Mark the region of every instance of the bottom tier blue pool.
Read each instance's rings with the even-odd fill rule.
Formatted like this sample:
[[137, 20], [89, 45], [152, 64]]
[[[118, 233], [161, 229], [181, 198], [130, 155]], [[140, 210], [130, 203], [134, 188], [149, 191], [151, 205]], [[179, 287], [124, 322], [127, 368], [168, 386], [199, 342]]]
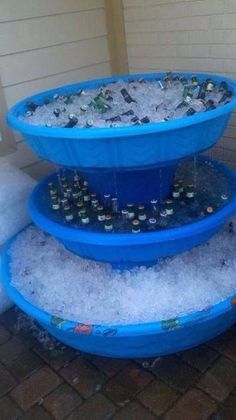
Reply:
[[178, 352], [198, 345], [213, 338], [227, 329], [236, 321], [236, 292], [227, 299], [222, 302], [198, 312], [193, 312], [179, 318], [164, 320], [157, 320], [157, 322], [147, 323], [132, 325], [87, 325], [69, 321], [55, 317], [48, 313], [34, 306], [29, 302], [11, 285], [10, 260], [8, 252], [15, 239], [14, 237], [7, 245], [3, 254], [2, 263], [2, 276], [3, 284], [10, 298], [24, 311], [38, 321], [41, 326], [59, 340], [72, 347], [79, 350], [90, 353], [110, 357], [127, 358], [150, 357]]

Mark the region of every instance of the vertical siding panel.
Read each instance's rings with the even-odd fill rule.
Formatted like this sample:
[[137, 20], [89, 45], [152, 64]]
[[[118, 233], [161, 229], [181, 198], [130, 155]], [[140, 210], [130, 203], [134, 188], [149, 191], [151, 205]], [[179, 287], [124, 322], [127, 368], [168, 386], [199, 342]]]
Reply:
[[[150, 72], [171, 70], [196, 72], [198, 71], [211, 72], [236, 78], [236, 1], [231, 0], [123, 0], [129, 65], [130, 72]], [[236, 161], [236, 140], [235, 115], [230, 121], [228, 129], [213, 153], [231, 163]]]
[[[40, 0], [0, 0], [0, 29], [1, 33], [0, 46], [0, 65], [3, 90], [2, 96], [9, 106], [22, 98], [52, 87], [103, 76], [110, 74], [110, 60], [108, 52], [107, 33], [105, 18], [104, 0]], [[54, 167], [47, 162], [40, 160], [22, 140], [18, 134], [16, 136], [18, 148], [16, 152], [0, 158], [0, 163], [7, 159], [38, 179]]]

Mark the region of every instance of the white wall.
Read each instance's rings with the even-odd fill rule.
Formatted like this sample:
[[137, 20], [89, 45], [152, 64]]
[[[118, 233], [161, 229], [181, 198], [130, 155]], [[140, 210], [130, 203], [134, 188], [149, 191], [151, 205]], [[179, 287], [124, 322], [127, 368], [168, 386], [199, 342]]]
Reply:
[[[102, 76], [110, 74], [110, 67], [107, 43], [105, 16], [103, 0], [0, 0], [0, 74], [7, 105], [10, 106], [24, 97], [46, 89], [60, 85]], [[18, 144], [17, 152], [1, 159], [12, 161], [19, 167], [37, 178], [39, 178], [51, 169], [51, 165], [47, 162], [40, 161], [22, 139], [17, 136]]]
[[[130, 72], [161, 71], [171, 70], [196, 72], [200, 71], [217, 73], [236, 78], [236, 0], [123, 0], [125, 15], [125, 24], [127, 41]], [[211, 153], [216, 157], [224, 160], [236, 167], [236, 114], [234, 113], [225, 135]]]

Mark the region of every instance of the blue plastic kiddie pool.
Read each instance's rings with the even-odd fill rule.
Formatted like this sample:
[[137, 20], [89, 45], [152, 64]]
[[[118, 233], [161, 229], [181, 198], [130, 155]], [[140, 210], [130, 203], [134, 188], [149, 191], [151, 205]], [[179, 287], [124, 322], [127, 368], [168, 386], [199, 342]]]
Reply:
[[29, 302], [11, 285], [10, 258], [8, 251], [15, 239], [15, 237], [7, 244], [2, 257], [2, 278], [3, 284], [10, 298], [24, 311], [35, 319], [48, 331], [59, 340], [72, 347], [79, 350], [90, 353], [110, 357], [127, 358], [150, 357], [178, 352], [198, 345], [213, 338], [227, 329], [236, 321], [236, 293], [224, 301], [201, 311], [187, 314], [178, 318], [165, 320], [158, 320], [155, 322], [131, 325], [87, 325], [68, 321], [54, 316], [34, 306]]
[[[28, 102], [43, 104], [45, 98], [51, 99], [56, 94], [74, 93], [80, 89], [93, 88], [113, 81], [144, 78], [151, 80], [165, 77], [164, 72], [154, 74], [141, 74], [106, 78], [60, 87], [37, 94], [21, 101], [10, 109], [7, 116], [7, 120], [10, 126], [21, 133], [37, 155], [56, 164], [77, 169], [88, 178], [90, 185], [100, 194], [104, 193], [105, 186], [110, 181], [110, 192], [118, 195], [119, 200], [123, 205], [128, 199], [135, 203], [139, 202], [141, 196], [148, 198], [166, 198], [170, 192], [176, 165], [179, 160], [208, 149], [214, 145], [223, 133], [232, 112], [236, 105], [236, 85], [234, 81], [221, 76], [200, 73], [196, 74], [200, 81], [209, 78], [216, 82], [226, 81], [233, 94], [231, 102], [214, 110], [193, 115], [176, 120], [125, 127], [105, 128], [61, 128], [36, 126], [28, 124], [18, 118], [25, 114]], [[162, 178], [162, 195], [153, 182], [154, 178]], [[179, 75], [191, 77], [192, 73], [182, 73]], [[129, 187], [125, 184], [128, 176], [130, 180]], [[116, 178], [116, 182], [111, 183], [110, 180]], [[149, 193], [145, 186], [149, 184]], [[119, 188], [117, 194], [116, 184]]]
[[[40, 157], [69, 168], [75, 168], [87, 176], [97, 193], [103, 193], [109, 179], [115, 178], [117, 183], [111, 183], [111, 194], [116, 193], [116, 187], [112, 192], [112, 185], [119, 183], [119, 199], [121, 203], [126, 202], [131, 193], [133, 202], [149, 202], [154, 190], [148, 190], [145, 185], [156, 185], [153, 181], [154, 173], [157, 181], [162, 179], [162, 190], [155, 190], [158, 199], [165, 199], [170, 193], [176, 166], [179, 160], [211, 148], [222, 135], [233, 110], [236, 106], [236, 85], [234, 81], [221, 76], [200, 73], [196, 74], [199, 80], [211, 79], [216, 82], [226, 81], [233, 93], [231, 102], [214, 110], [166, 122], [118, 128], [52, 128], [29, 125], [18, 118], [26, 112], [28, 100], [42, 105], [45, 98], [52, 98], [55, 93], [72, 93], [80, 89], [100, 86], [105, 83], [122, 79], [151, 79], [165, 77], [165, 73], [142, 74], [108, 78], [56, 88], [25, 99], [11, 108], [7, 117], [9, 125], [19, 131]], [[45, 312], [29, 303], [11, 284], [10, 261], [8, 251], [15, 237], [8, 244], [3, 255], [2, 266], [3, 283], [10, 297], [20, 308], [33, 317], [47, 330], [59, 340], [77, 349], [104, 356], [126, 358], [148, 357], [172, 353], [196, 346], [216, 336], [231, 326], [236, 320], [236, 293], [224, 301], [199, 312], [192, 312], [178, 318], [134, 325], [86, 325], [61, 319]], [[71, 251], [84, 257], [111, 263], [115, 267], [129, 268], [142, 264], [152, 264], [159, 258], [179, 253], [205, 241], [213, 235], [236, 210], [236, 193], [231, 195], [225, 206], [212, 215], [189, 225], [153, 232], [134, 234], [105, 234], [74, 229], [55, 222], [47, 214], [40, 200], [40, 193], [46, 189], [47, 178], [35, 188], [30, 200], [30, 213], [33, 220], [40, 228], [56, 237]], [[234, 190], [236, 183], [236, 174], [224, 165], [212, 162], [225, 175]], [[132, 178], [131, 187], [127, 190], [127, 177]], [[191, 77], [191, 73], [181, 73], [180, 75]]]
[[193, 223], [182, 226], [151, 232], [144, 232], [137, 235], [130, 233], [105, 233], [71, 227], [58, 222], [52, 219], [52, 212], [44, 198], [48, 190], [48, 182], [55, 180], [56, 174], [50, 176], [41, 181], [34, 189], [29, 200], [29, 210], [30, 216], [34, 223], [44, 231], [54, 236], [66, 246], [69, 250], [82, 257], [105, 262], [112, 264], [113, 268], [126, 269], [138, 265], [142, 265], [149, 266], [153, 264], [160, 258], [176, 255], [206, 241], [218, 231], [228, 218], [236, 212], [236, 172], [232, 170], [225, 165], [216, 161], [206, 158], [200, 157], [201, 161], [211, 162], [216, 168], [226, 176], [229, 185], [232, 189], [232, 196], [228, 200], [224, 206], [213, 214]]

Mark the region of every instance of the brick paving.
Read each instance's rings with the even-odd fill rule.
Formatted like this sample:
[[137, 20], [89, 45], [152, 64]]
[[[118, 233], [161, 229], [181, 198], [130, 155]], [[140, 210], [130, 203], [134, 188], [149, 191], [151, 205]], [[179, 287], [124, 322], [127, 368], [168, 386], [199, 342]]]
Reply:
[[29, 328], [19, 328], [19, 320], [23, 315], [18, 309], [13, 308], [0, 316], [0, 420], [48, 420], [52, 419], [85, 420], [150, 420], [154, 419], [169, 420], [236, 420], [236, 325], [224, 334], [207, 343], [196, 348], [173, 355], [160, 357], [156, 359], [130, 360], [109, 359], [81, 353], [49, 339], [42, 331]]

